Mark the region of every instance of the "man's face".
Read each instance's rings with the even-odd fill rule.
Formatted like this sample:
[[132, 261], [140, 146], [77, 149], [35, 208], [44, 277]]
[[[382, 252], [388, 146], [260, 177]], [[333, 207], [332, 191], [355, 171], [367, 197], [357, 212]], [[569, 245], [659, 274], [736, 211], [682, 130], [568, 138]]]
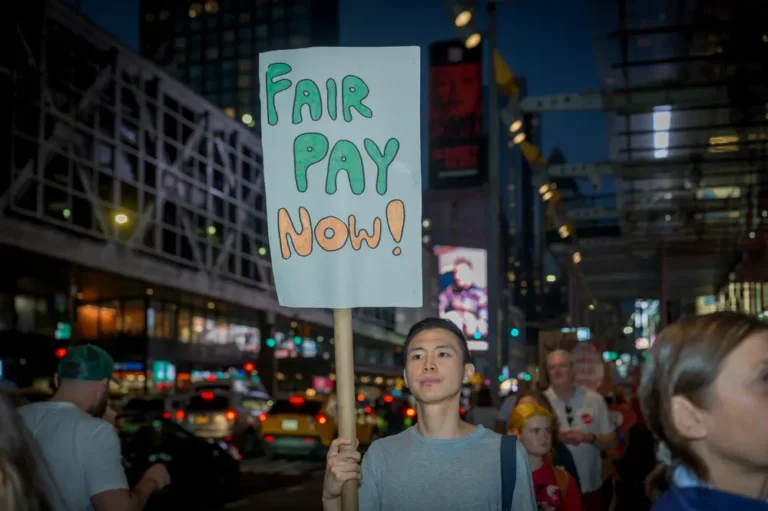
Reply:
[[464, 381], [469, 379], [474, 372], [473, 364], [464, 364], [459, 340], [451, 331], [440, 329], [430, 329], [418, 333], [411, 341], [408, 348], [406, 366], [404, 374], [408, 386], [418, 401], [425, 404], [436, 403], [454, 398], [458, 398]]
[[547, 363], [548, 376], [551, 384], [561, 386], [567, 385], [573, 383], [573, 373], [571, 361], [565, 353], [557, 352], [551, 355], [548, 360]]
[[472, 270], [468, 264], [464, 263], [460, 263], [455, 266], [454, 271], [454, 278], [456, 285], [463, 288], [471, 286], [473, 281], [472, 274]]

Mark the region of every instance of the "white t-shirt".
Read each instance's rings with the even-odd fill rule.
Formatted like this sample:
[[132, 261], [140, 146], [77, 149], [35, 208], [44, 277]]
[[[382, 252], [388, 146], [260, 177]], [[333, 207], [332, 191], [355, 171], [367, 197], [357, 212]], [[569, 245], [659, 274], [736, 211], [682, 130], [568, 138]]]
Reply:
[[[545, 391], [558, 418], [560, 431], [579, 430], [589, 434], [602, 435], [614, 432], [615, 428], [610, 418], [607, 405], [603, 397], [596, 392], [577, 386], [574, 396], [567, 403], [559, 399], [551, 387]], [[575, 446], [567, 445], [573, 455], [581, 486], [582, 492], [591, 492], [600, 489], [602, 485], [601, 469], [602, 465], [601, 451], [595, 446], [587, 443]], [[570, 407], [570, 415], [566, 409]]]
[[18, 411], [23, 421], [35, 439], [46, 462], [55, 486], [49, 493], [58, 492], [64, 502], [64, 507], [53, 511], [93, 511], [91, 497], [103, 492], [129, 488], [122, 464], [120, 441], [112, 425], [88, 414], [69, 402], [40, 402], [20, 407]]

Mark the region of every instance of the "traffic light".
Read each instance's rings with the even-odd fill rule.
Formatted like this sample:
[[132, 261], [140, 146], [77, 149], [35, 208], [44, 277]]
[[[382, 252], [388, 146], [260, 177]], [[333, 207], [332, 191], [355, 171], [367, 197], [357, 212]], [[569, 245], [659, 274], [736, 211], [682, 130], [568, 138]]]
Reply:
[[276, 344], [276, 342], [274, 338], [268, 338], [266, 341], [266, 346], [269, 348], [275, 348]]
[[57, 348], [54, 352], [54, 354], [57, 359], [61, 359], [65, 357], [67, 353], [67, 349], [63, 347], [59, 347], [61, 348]]
[[520, 333], [519, 329], [517, 328], [512, 328], [510, 332], [510, 336], [513, 337], [519, 337]]
[[255, 366], [252, 362], [248, 362], [244, 364], [244, 370], [247, 372], [251, 372], [255, 370]]

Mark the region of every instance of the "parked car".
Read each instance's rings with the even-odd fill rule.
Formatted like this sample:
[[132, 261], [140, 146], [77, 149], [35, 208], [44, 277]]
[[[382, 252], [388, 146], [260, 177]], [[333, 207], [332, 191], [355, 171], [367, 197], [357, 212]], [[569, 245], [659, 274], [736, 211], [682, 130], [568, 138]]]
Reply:
[[122, 412], [127, 413], [137, 412], [146, 414], [155, 418], [163, 418], [181, 423], [186, 417], [185, 408], [187, 399], [182, 396], [176, 395], [171, 396], [160, 396], [138, 397], [129, 400], [122, 409]]
[[267, 394], [260, 391], [240, 391], [232, 389], [219, 389], [208, 387], [203, 387], [190, 397], [186, 407], [186, 416], [182, 424], [198, 437], [221, 440], [236, 445], [244, 455], [253, 456], [260, 450], [259, 435], [264, 414], [269, 410], [271, 403]]
[[131, 413], [119, 415], [116, 420], [116, 428], [121, 440], [124, 464], [129, 484], [134, 486], [148, 467], [155, 463], [161, 462], [167, 466], [172, 482], [168, 488], [152, 497], [146, 509], [152, 510], [183, 509], [221, 509], [225, 504], [242, 499], [240, 484], [240, 455], [235, 446], [219, 441], [199, 438], [174, 421], [149, 414]]

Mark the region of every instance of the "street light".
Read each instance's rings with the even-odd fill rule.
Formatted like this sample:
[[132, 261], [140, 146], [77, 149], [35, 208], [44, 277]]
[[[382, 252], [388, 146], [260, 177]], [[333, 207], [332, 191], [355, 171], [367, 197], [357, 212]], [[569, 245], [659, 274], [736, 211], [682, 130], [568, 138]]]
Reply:
[[476, 47], [480, 44], [482, 40], [482, 36], [478, 33], [474, 32], [468, 37], [466, 39], [464, 44], [467, 49], [472, 49]]
[[473, 16], [471, 10], [463, 10], [456, 15], [454, 22], [456, 27], [460, 28], [468, 25], [471, 21]]

